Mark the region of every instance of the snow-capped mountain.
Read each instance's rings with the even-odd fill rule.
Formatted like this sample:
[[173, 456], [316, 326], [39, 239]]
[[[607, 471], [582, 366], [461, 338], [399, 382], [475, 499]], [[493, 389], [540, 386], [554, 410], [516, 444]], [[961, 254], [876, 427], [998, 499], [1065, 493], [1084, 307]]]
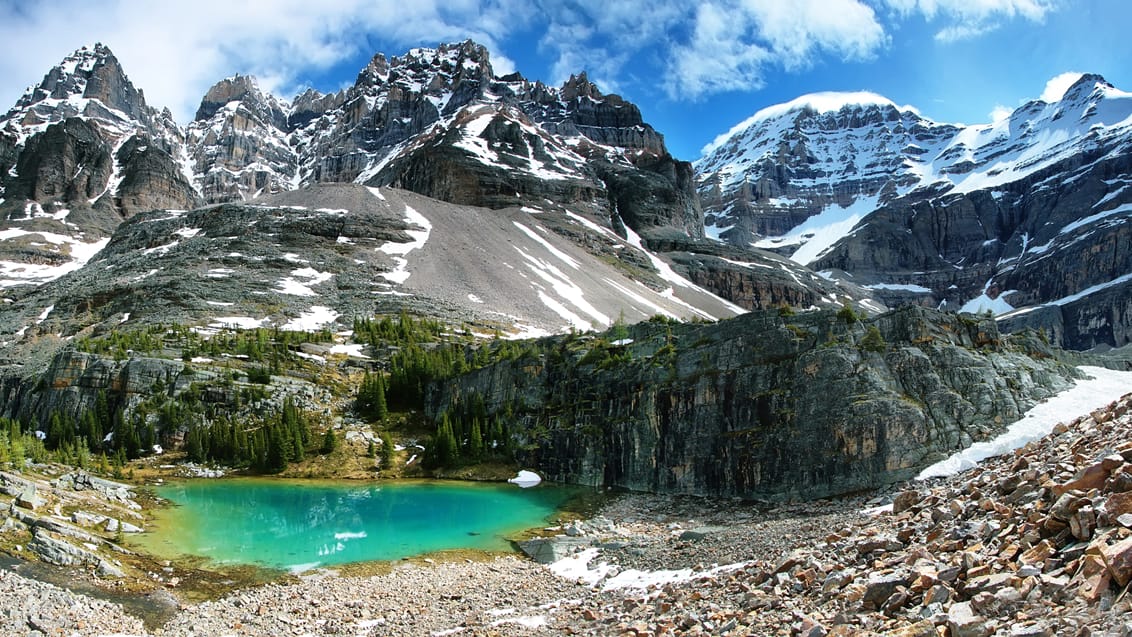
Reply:
[[143, 93], [131, 84], [114, 55], [102, 45], [80, 49], [51, 70], [40, 84], [29, 88], [22, 98], [0, 120], [0, 217], [5, 220], [0, 231], [0, 289], [47, 281], [78, 268], [101, 247], [121, 220], [139, 211], [160, 207], [186, 208], [198, 202], [190, 183], [182, 132], [167, 111], [160, 112], [146, 105]]
[[[187, 133], [196, 182], [207, 202], [241, 200], [310, 183], [339, 182], [398, 186], [448, 202], [499, 208], [515, 205], [546, 206], [546, 200], [580, 211], [616, 214], [646, 235], [654, 228], [669, 228], [698, 237], [702, 219], [688, 166], [669, 157], [661, 135], [643, 122], [638, 107], [614, 95], [604, 95], [581, 73], [557, 89], [519, 76], [495, 77], [487, 49], [470, 41], [428, 49], [421, 48], [390, 58], [378, 53], [359, 74], [353, 86], [330, 96], [308, 91], [289, 104], [261, 92], [250, 77], [224, 79], [209, 91]], [[674, 204], [660, 205], [659, 200], [628, 201], [625, 191], [644, 178], [648, 189], [664, 189]]]
[[819, 270], [846, 273], [891, 303], [907, 302], [1000, 314], [1029, 307], [1028, 319], [1015, 314], [1010, 325], [1030, 324], [1047, 328], [1073, 347], [1130, 342], [1132, 250], [1127, 249], [1132, 193], [1126, 186], [1132, 178], [1132, 94], [1118, 90], [1097, 75], [1084, 75], [1056, 102], [1031, 101], [993, 124], [966, 126], [934, 123], [913, 110], [872, 94], [818, 94], [764, 109], [710, 146], [696, 164], [709, 234], [729, 243], [772, 249]]
[[55, 68], [0, 121], [0, 160], [0, 253], [6, 309], [0, 316], [0, 343], [22, 347], [30, 342], [149, 322], [176, 321], [206, 326], [226, 318], [250, 325], [333, 324], [336, 319], [407, 307], [450, 319], [534, 333], [603, 327], [619, 316], [638, 321], [657, 313], [683, 318], [721, 318], [752, 308], [780, 305], [835, 306], [869, 299], [866, 291], [832, 282], [775, 255], [705, 241], [691, 165], [668, 155], [662, 136], [642, 120], [639, 108], [615, 95], [604, 95], [581, 73], [556, 89], [517, 75], [495, 77], [485, 47], [466, 42], [371, 59], [352, 87], [326, 96], [310, 90], [288, 102], [262, 91], [253, 77], [238, 75], [220, 81], [205, 94], [193, 122], [184, 128], [148, 106], [107, 47], [80, 50]]

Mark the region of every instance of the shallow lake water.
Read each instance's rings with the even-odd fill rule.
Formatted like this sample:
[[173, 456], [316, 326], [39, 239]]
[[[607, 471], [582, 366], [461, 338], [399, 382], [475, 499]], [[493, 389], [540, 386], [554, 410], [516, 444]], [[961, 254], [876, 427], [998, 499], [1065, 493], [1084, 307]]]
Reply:
[[199, 556], [215, 564], [245, 564], [300, 571], [322, 566], [353, 562], [397, 559], [441, 550], [466, 549], [494, 551], [510, 549], [509, 539], [524, 530], [545, 525], [576, 491], [546, 484], [524, 490], [513, 485], [434, 481], [404, 481], [361, 484], [267, 479], [225, 479], [197, 480], [157, 487], [157, 495], [175, 504], [159, 511], [152, 530], [135, 540], [142, 548], [160, 557]]

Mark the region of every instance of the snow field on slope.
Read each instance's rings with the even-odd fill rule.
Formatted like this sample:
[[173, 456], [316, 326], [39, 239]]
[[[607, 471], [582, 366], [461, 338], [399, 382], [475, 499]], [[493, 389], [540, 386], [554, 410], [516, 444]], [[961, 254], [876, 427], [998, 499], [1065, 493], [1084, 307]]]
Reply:
[[1107, 405], [1132, 390], [1132, 372], [1122, 372], [1095, 367], [1084, 366], [1077, 368], [1087, 375], [1086, 379], [1077, 381], [1075, 386], [1037, 405], [1028, 411], [1017, 421], [1009, 426], [1006, 432], [991, 440], [974, 444], [942, 461], [925, 468], [915, 479], [919, 480], [954, 475], [976, 466], [982, 460], [1007, 453], [1048, 435], [1056, 424], [1068, 421]]
[[[21, 285], [39, 285], [57, 279], [70, 272], [80, 269], [109, 243], [109, 237], [88, 243], [63, 235], [58, 235], [51, 233], [18, 231], [23, 234], [34, 234], [44, 236], [45, 240], [56, 245], [68, 245], [71, 261], [57, 266], [11, 261], [0, 261], [0, 290]], [[22, 235], [12, 235], [0, 238], [1, 240]], [[8, 233], [14, 232], [14, 229], [2, 231]]]
[[[403, 284], [411, 275], [408, 269], [408, 261], [406, 257], [410, 252], [424, 247], [432, 232], [432, 224], [425, 216], [406, 204], [404, 212], [404, 222], [417, 228], [406, 229], [406, 233], [412, 238], [409, 242], [388, 242], [377, 248], [379, 252], [389, 255], [393, 258], [395, 265], [392, 271], [379, 274], [390, 283]], [[367, 187], [368, 191], [380, 200], [385, 201], [384, 197], [377, 188]]]

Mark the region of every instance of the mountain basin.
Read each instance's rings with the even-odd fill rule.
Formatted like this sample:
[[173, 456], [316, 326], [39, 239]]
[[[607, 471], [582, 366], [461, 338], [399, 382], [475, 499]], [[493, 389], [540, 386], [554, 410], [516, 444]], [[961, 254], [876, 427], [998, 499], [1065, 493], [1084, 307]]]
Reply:
[[574, 488], [542, 484], [526, 490], [510, 484], [445, 481], [392, 481], [360, 484], [325, 481], [242, 478], [229, 478], [214, 480], [193, 480], [156, 487], [156, 494], [174, 505], [158, 510], [150, 531], [138, 537], [134, 543], [151, 554], [168, 558], [195, 556], [217, 565], [244, 564], [299, 572], [319, 567], [363, 561], [392, 560], [444, 550], [510, 551], [510, 539], [526, 530], [544, 525], [578, 490]]

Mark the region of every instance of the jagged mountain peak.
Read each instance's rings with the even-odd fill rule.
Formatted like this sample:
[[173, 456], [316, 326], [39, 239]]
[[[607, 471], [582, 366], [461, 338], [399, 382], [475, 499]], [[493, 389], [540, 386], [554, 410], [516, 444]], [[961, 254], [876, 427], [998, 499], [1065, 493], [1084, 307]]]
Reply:
[[572, 74], [564, 83], [560, 90], [561, 99], [568, 101], [572, 100], [578, 97], [586, 97], [596, 100], [602, 99], [603, 95], [596, 85], [588, 79], [586, 71], [583, 71], [577, 74]]
[[837, 124], [825, 123], [827, 128], [832, 125], [849, 126], [860, 126], [863, 112], [871, 114], [873, 119], [895, 120], [905, 116], [920, 118], [918, 111], [910, 106], [900, 106], [884, 96], [868, 91], [850, 92], [822, 92], [803, 95], [790, 101], [765, 107], [719, 136], [702, 149], [703, 156], [700, 163], [737, 138], [763, 134], [778, 121], [787, 120], [780, 125], [786, 126], [818, 116], [825, 115], [839, 116]]
[[354, 88], [364, 90], [374, 87], [381, 88], [388, 84], [395, 84], [403, 88], [437, 93], [460, 81], [477, 80], [486, 83], [495, 78], [490, 62], [490, 54], [487, 48], [471, 40], [458, 43], [439, 44], [436, 48], [414, 48], [402, 55], [387, 58], [384, 53], [377, 53], [359, 74]]
[[1082, 96], [1102, 95], [1109, 90], [1116, 88], [1102, 76], [1098, 74], [1084, 73], [1065, 91], [1060, 101], [1076, 101]]
[[[30, 87], [3, 119], [11, 120], [19, 118], [23, 124], [38, 124], [49, 110], [55, 110], [65, 102], [70, 102], [70, 110], [80, 113], [85, 106], [84, 100], [96, 100], [106, 107], [122, 114], [125, 118], [142, 119], [148, 111], [142, 91], [135, 88], [126, 75], [120, 63], [109, 47], [97, 42], [93, 47], [84, 46], [67, 56], [46, 74], [40, 84]], [[28, 112], [35, 110], [35, 114], [28, 118]], [[45, 108], [35, 108], [40, 104]]]
[[218, 82], [207, 91], [194, 117], [194, 121], [206, 120], [226, 105], [233, 102], [242, 102], [279, 110], [283, 110], [283, 104], [272, 95], [262, 92], [255, 77], [250, 75], [235, 74]]

